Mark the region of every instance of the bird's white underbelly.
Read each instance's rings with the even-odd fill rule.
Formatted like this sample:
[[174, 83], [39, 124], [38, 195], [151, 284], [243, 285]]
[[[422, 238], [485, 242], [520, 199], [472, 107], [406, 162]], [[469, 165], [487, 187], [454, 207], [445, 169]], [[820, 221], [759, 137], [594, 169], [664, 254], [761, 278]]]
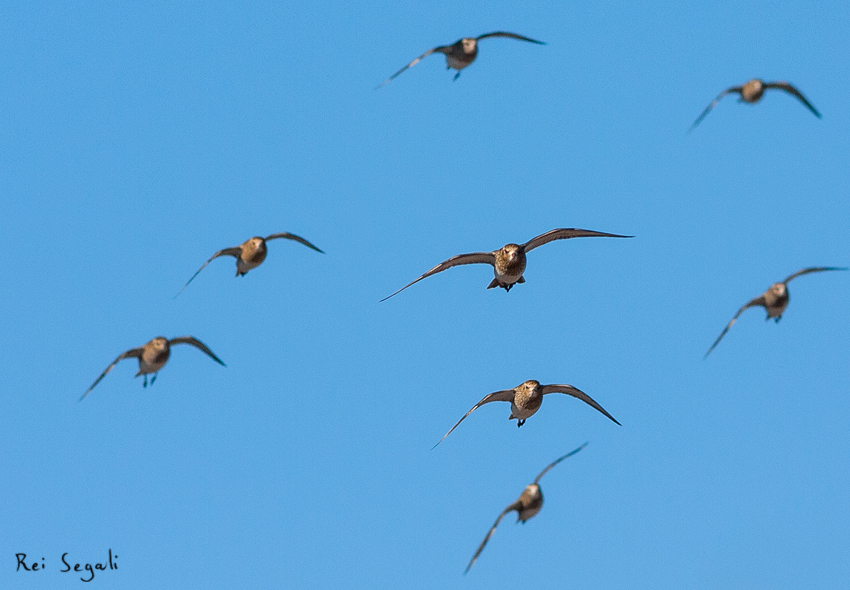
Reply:
[[518, 274], [501, 274], [497, 272], [494, 274], [498, 281], [505, 285], [514, 284], [522, 277], [522, 272]]
[[523, 420], [533, 415], [539, 408], [539, 406], [533, 409], [525, 409], [519, 408], [516, 404], [512, 402], [511, 405], [512, 415], [520, 420]]
[[260, 265], [262, 261], [258, 262], [254, 262], [246, 261], [241, 258], [237, 258], [237, 268], [238, 272], [243, 273], [247, 273], [248, 271], [253, 269]]
[[773, 318], [780, 317], [784, 311], [786, 306], [776, 306], [767, 308], [767, 314], [769, 318]]
[[457, 70], [461, 70], [469, 65], [470, 65], [471, 61], [462, 61], [455, 58], [447, 55], [446, 58], [448, 66]]
[[519, 520], [525, 521], [531, 518], [537, 514], [540, 510], [543, 505], [519, 511], [518, 512], [518, 516]]
[[146, 374], [158, 372], [166, 363], [168, 359], [166, 359], [161, 362], [147, 363], [144, 359], [140, 359], [139, 368], [138, 374]]

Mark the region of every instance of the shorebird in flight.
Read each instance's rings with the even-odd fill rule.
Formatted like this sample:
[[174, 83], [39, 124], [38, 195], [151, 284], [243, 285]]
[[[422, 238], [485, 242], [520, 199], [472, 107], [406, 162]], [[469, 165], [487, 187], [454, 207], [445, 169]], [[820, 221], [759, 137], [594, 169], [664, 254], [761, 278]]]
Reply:
[[543, 395], [553, 393], [561, 393], [570, 395], [586, 403], [620, 426], [620, 423], [587, 394], [570, 385], [541, 385], [537, 380], [529, 380], [512, 389], [499, 391], [487, 395], [465, 414], [444, 436], [434, 447], [439, 444], [468, 416], [479, 407], [487, 403], [497, 401], [511, 402], [511, 413], [509, 420], [516, 419], [518, 428], [522, 426], [528, 418], [537, 412], [542, 403]]
[[822, 118], [821, 114], [817, 111], [811, 103], [803, 96], [801, 92], [788, 82], [781, 81], [773, 82], [765, 82], [759, 79], [752, 79], [743, 85], [730, 87], [719, 94], [700, 115], [692, 125], [688, 132], [691, 132], [725, 95], [732, 93], [738, 93], [740, 96], [739, 102], [754, 103], [760, 101], [766, 89], [780, 89], [793, 95], [800, 101], [818, 118]]
[[563, 460], [577, 453], [589, 444], [587, 442], [578, 448], [552, 462], [536, 477], [532, 484], [528, 485], [516, 501], [507, 507], [499, 516], [476, 551], [464, 573], [468, 573], [504, 516], [513, 511], [518, 513], [517, 522], [524, 523], [539, 512], [543, 504], [543, 495], [538, 482], [548, 471]]
[[513, 33], [499, 31], [484, 34], [474, 38], [463, 38], [450, 45], [436, 47], [427, 51], [402, 68], [379, 85], [377, 88], [384, 86], [407, 69], [413, 66], [426, 57], [436, 52], [443, 53], [446, 57], [447, 69], [453, 68], [457, 70], [454, 80], [458, 78], [462, 69], [470, 65], [476, 58], [478, 51], [478, 41], [491, 37], [506, 37], [538, 44], [546, 43]]
[[713, 350], [736, 321], [743, 311], [751, 307], [760, 306], [765, 308], [767, 312], [766, 321], [773, 317], [777, 323], [779, 321], [790, 300], [787, 285], [791, 280], [799, 276], [815, 272], [843, 270], [848, 270], [847, 268], [837, 267], [813, 267], [800, 270], [791, 275], [781, 282], [773, 284], [761, 295], [753, 299], [740, 308], [715, 341], [704, 356], [705, 359]]
[[220, 250], [201, 266], [178, 293], [175, 299], [211, 261], [222, 256], [234, 256], [236, 260], [236, 277], [242, 276], [262, 263], [267, 255], [267, 249], [266, 242], [273, 239], [284, 238], [296, 241], [320, 253], [325, 253], [308, 241], [301, 237], [290, 233], [283, 232], [274, 234], [264, 238], [256, 236], [249, 239], [239, 246]]
[[226, 366], [206, 345], [192, 336], [186, 336], [169, 339], [160, 336], [153, 339], [140, 348], [131, 349], [121, 354], [110, 364], [81, 397], [79, 401], [85, 398], [91, 391], [112, 369], [122, 359], [134, 357], [138, 358], [139, 370], [135, 377], [144, 375], [143, 388], [148, 386], [147, 374], [154, 373], [149, 383], [152, 385], [156, 379], [159, 370], [163, 368], [170, 356], [170, 346], [177, 344], [189, 344], [199, 349], [221, 365]]
[[455, 266], [480, 263], [488, 264], [494, 267], [495, 278], [490, 283], [487, 288], [501, 287], [508, 291], [517, 283], [524, 283], [523, 273], [526, 268], [526, 254], [536, 248], [555, 240], [582, 237], [604, 237], [627, 238], [634, 237], [573, 228], [562, 228], [552, 230], [536, 237], [523, 244], [516, 244], [510, 243], [495, 251], [474, 253], [457, 255], [439, 264], [418, 278], [382, 300], [387, 300], [412, 285], [426, 278]]

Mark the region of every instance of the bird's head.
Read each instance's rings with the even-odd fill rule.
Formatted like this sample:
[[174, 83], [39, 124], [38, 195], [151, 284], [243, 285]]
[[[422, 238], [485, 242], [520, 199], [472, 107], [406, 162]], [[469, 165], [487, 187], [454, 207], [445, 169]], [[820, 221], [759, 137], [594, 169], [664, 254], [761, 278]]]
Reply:
[[160, 336], [151, 340], [150, 344], [154, 350], [160, 351], [168, 349], [169, 346], [167, 338]]
[[519, 258], [522, 249], [519, 245], [511, 243], [504, 246], [502, 250], [509, 260], [513, 261]]
[[542, 493], [539, 485], [535, 483], [527, 485], [523, 493], [525, 495], [530, 499], [537, 499], [542, 498]]
[[786, 294], [787, 290], [785, 283], [777, 283], [772, 285], [769, 289], [771, 293], [778, 297], [782, 297]]
[[757, 92], [762, 90], [764, 86], [764, 82], [759, 79], [752, 79], [745, 84], [750, 87], [752, 91], [756, 91]]
[[527, 380], [522, 384], [518, 387], [526, 391], [530, 394], [534, 393], [534, 392], [540, 388], [540, 383], [536, 380]]

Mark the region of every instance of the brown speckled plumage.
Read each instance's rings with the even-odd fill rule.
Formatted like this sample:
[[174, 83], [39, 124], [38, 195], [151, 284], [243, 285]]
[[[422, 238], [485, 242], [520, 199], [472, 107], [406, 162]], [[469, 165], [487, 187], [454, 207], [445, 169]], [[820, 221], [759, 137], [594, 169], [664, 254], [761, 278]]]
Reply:
[[452, 68], [459, 70], [454, 77], [455, 81], [460, 76], [460, 71], [472, 63], [478, 55], [478, 41], [491, 37], [500, 37], [511, 38], [538, 44], [546, 44], [539, 41], [513, 33], [497, 31], [481, 35], [475, 38], [463, 38], [452, 44], [433, 48], [427, 51], [402, 68], [379, 85], [377, 88], [384, 86], [407, 69], [413, 66], [426, 57], [436, 52], [443, 53], [446, 57], [447, 69]]
[[717, 104], [726, 95], [732, 93], [736, 93], [740, 95], [740, 101], [753, 104], [759, 101], [767, 89], [780, 89], [794, 96], [812, 112], [816, 117], [821, 118], [821, 115], [807, 99], [803, 96], [801, 92], [788, 82], [781, 81], [773, 82], [765, 82], [759, 79], [753, 79], [740, 86], [735, 86], [728, 88], [719, 94], [698, 117], [692, 125], [688, 132], [693, 130]]
[[543, 396], [552, 393], [563, 393], [579, 399], [592, 407], [619, 425], [619, 422], [615, 419], [593, 399], [585, 393], [570, 385], [541, 385], [537, 380], [529, 380], [512, 389], [494, 392], [486, 396], [468, 411], [444, 436], [435, 446], [439, 444], [468, 416], [479, 407], [487, 403], [497, 401], [511, 402], [511, 414], [508, 419], [516, 419], [518, 427], [522, 426], [528, 418], [537, 412], [541, 405]]
[[92, 390], [112, 369], [118, 362], [126, 358], [137, 358], [139, 363], [139, 370], [135, 376], [146, 376], [142, 387], [148, 386], [147, 375], [154, 372], [154, 377], [150, 380], [151, 385], [156, 379], [156, 374], [162, 369], [169, 359], [171, 346], [178, 344], [189, 344], [199, 349], [221, 365], [225, 366], [223, 362], [203, 343], [192, 336], [186, 336], [170, 339], [160, 336], [153, 339], [141, 347], [128, 350], [117, 357], [102, 373], [81, 397], [81, 402]]
[[543, 503], [542, 491], [538, 483], [542, 476], [560, 462], [582, 450], [588, 444], [586, 443], [578, 448], [560, 457], [551, 463], [535, 478], [534, 482], [526, 487], [516, 501], [503, 510], [479, 546], [467, 567], [464, 573], [468, 572], [479, 556], [500, 522], [504, 516], [513, 511], [518, 512], [518, 522], [525, 522], [537, 514], [542, 507]]
[[495, 278], [490, 283], [487, 288], [501, 287], [508, 291], [516, 284], [525, 282], [523, 275], [526, 268], [526, 254], [535, 248], [555, 240], [583, 237], [605, 237], [628, 238], [633, 236], [627, 236], [574, 228], [558, 228], [540, 235], [523, 244], [510, 243], [493, 252], [482, 252], [457, 255], [439, 264], [416, 279], [380, 301], [385, 301], [416, 283], [426, 278], [455, 266], [481, 263], [493, 266]]
[[320, 253], [325, 253], [308, 241], [301, 237], [294, 234], [284, 232], [271, 235], [265, 238], [256, 235], [238, 246], [224, 249], [217, 252], [203, 264], [175, 296], [176, 298], [212, 260], [222, 256], [232, 256], [236, 258], [236, 277], [242, 276], [259, 265], [267, 258], [267, 247], [266, 242], [273, 239], [283, 238], [296, 241]]
[[720, 334], [705, 354], [704, 359], [710, 354], [743, 312], [751, 307], [760, 306], [764, 307], [767, 313], [766, 320], [773, 318], [778, 322], [791, 299], [786, 285], [793, 279], [799, 276], [816, 272], [840, 270], [847, 270], [847, 268], [833, 267], [811, 267], [795, 272], [783, 281], [772, 285], [761, 295], [751, 300], [741, 307]]

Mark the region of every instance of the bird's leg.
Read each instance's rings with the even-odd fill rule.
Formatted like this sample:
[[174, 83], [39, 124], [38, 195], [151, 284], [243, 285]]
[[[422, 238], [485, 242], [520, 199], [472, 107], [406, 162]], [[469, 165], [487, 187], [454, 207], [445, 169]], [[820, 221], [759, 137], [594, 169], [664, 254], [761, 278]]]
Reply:
[[527, 420], [523, 419], [517, 421], [517, 426], [518, 428], [522, 426], [525, 422]]
[[775, 323], [778, 323], [780, 320], [782, 316], [781, 315], [775, 318]]
[[453, 80], [454, 81], [456, 81], [460, 75], [461, 72], [459, 70], [454, 77]]
[[143, 388], [144, 387], [146, 388], [148, 384], [147, 379], [147, 374], [144, 374]]
[[155, 372], [150, 382], [150, 383], [152, 386], [156, 379], [157, 378], [158, 372], [156, 374]]
[[507, 284], [509, 285], [505, 285], [504, 287], [507, 293], [508, 292], [509, 292], [513, 286], [513, 284]]

